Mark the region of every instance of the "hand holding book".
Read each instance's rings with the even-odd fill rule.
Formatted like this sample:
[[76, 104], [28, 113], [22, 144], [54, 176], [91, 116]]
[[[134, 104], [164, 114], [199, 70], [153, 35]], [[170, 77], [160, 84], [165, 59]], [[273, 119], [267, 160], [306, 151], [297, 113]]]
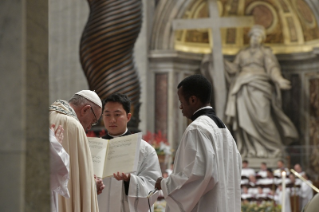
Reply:
[[113, 176], [114, 173], [123, 173], [128, 174], [133, 172], [137, 170], [137, 168], [141, 138], [142, 136], [140, 132], [135, 134], [129, 135], [115, 138], [111, 140], [108, 140], [100, 138], [94, 138], [92, 137], [88, 138], [93, 162], [94, 173], [98, 177], [103, 178]]

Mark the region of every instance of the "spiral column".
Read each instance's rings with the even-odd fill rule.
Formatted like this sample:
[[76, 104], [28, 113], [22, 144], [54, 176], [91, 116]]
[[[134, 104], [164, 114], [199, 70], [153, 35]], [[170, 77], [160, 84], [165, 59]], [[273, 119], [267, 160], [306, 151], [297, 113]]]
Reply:
[[129, 124], [129, 128], [134, 131], [137, 131], [139, 122], [140, 92], [140, 84], [138, 74], [134, 64], [133, 53], [134, 45], [140, 31], [142, 22], [142, 4], [141, 0], [88, 0], [90, 10], [89, 17], [82, 35], [80, 45], [80, 58], [81, 64], [91, 90], [95, 90], [102, 100], [111, 94], [118, 92], [125, 94], [131, 99], [132, 104], [131, 108], [132, 118]]

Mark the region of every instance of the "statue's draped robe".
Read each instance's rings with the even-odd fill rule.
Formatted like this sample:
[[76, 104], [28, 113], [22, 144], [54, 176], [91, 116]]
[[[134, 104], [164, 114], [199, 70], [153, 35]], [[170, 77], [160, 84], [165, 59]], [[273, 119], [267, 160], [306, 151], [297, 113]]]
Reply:
[[280, 155], [283, 147], [283, 142], [288, 141], [286, 138], [297, 139], [298, 137], [297, 131], [292, 123], [289, 119], [283, 112], [281, 108], [281, 102], [280, 89], [276, 81], [281, 74], [279, 64], [269, 48], [261, 46], [253, 51], [249, 48], [241, 50], [237, 55], [233, 63], [226, 62], [226, 71], [231, 74], [236, 74], [235, 79], [231, 81], [225, 115], [226, 113], [227, 122], [232, 124], [239, 151], [243, 157], [268, 157]]
[[96, 185], [94, 178], [93, 163], [87, 137], [83, 127], [77, 118], [76, 114], [67, 101], [59, 100], [50, 105], [50, 123], [55, 125], [57, 128], [60, 124], [64, 129], [63, 147], [70, 157], [70, 168], [68, 188], [70, 195], [69, 199], [59, 196], [58, 200], [59, 212], [97, 212], [99, 211], [98, 207]]

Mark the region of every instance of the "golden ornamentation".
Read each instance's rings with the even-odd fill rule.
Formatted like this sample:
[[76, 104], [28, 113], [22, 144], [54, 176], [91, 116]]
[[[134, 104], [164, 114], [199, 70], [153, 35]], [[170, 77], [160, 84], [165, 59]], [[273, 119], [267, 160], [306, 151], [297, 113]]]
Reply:
[[310, 88], [310, 127], [309, 131], [310, 135], [310, 146], [312, 146], [311, 151], [310, 162], [311, 168], [316, 172], [314, 173], [319, 173], [319, 130], [318, 132], [319, 124], [319, 78], [314, 78], [309, 80]]
[[[232, 16], [253, 15], [255, 19], [255, 23], [265, 26], [267, 35], [265, 45], [271, 47], [275, 54], [284, 54], [291, 53], [308, 52], [313, 51], [313, 47], [319, 47], [319, 29], [315, 18], [312, 11], [304, 0], [280, 0], [276, 1], [272, 0], [220, 0], [218, 3], [221, 16], [226, 17]], [[175, 49], [180, 51], [209, 54], [213, 46], [210, 36], [211, 29], [199, 30], [179, 30], [175, 32]], [[227, 29], [221, 29], [223, 50], [223, 54], [230, 55], [235, 55], [240, 49], [249, 44], [248, 32], [249, 28], [231, 28]], [[192, 2], [189, 7], [185, 12], [183, 16], [184, 19], [190, 19], [205, 18], [209, 17], [207, 2], [206, 0], [198, 0]]]

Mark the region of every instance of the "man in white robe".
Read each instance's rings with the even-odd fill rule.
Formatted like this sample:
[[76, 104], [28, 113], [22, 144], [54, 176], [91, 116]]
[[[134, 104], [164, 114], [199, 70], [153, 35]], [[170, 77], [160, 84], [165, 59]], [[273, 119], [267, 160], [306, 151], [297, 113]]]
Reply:
[[[305, 182], [303, 181], [301, 184], [300, 191], [301, 205], [300, 203], [301, 208], [300, 209], [304, 208], [307, 204], [309, 202], [310, 202], [313, 197], [313, 191], [311, 187]], [[304, 178], [308, 183], [312, 184], [312, 183], [309, 179], [310, 176], [307, 174], [305, 174], [301, 177], [305, 177]]]
[[193, 75], [184, 79], [178, 86], [178, 96], [181, 104], [180, 107], [184, 116], [193, 120], [184, 133], [175, 156], [173, 173], [167, 179], [158, 178], [155, 186], [158, 190], [162, 189], [166, 203], [166, 212], [191, 212], [204, 212], [208, 211], [213, 212], [241, 212], [241, 187], [240, 189], [242, 159], [235, 142], [229, 131], [223, 123], [215, 114], [213, 108], [209, 105], [211, 93], [211, 86], [207, 79], [200, 75]]
[[317, 212], [319, 207], [319, 193], [317, 193], [312, 199], [305, 207], [302, 212]]
[[[149, 206], [147, 196], [150, 191], [154, 190], [155, 180], [162, 175], [160, 169], [158, 157], [154, 148], [142, 139], [140, 146], [139, 158], [137, 171], [133, 173], [127, 174], [116, 172], [114, 176], [103, 179], [105, 186], [105, 192], [98, 197], [99, 208], [100, 212], [144, 212], [149, 211]], [[130, 101], [126, 95], [120, 94], [112, 94], [103, 101], [103, 119], [105, 127], [108, 131], [106, 136], [102, 137], [105, 139], [111, 139], [115, 137], [128, 135], [132, 133], [127, 128], [127, 124], [131, 118], [130, 107]], [[150, 198], [149, 202], [151, 207], [157, 199], [158, 194], [156, 194]]]
[[68, 102], [63, 100], [58, 100], [50, 106], [50, 123], [56, 126], [62, 125], [64, 129], [64, 135], [63, 147], [70, 157], [70, 178], [68, 184], [68, 189], [70, 193], [70, 198], [68, 199], [61, 196], [58, 197], [58, 211], [63, 212], [98, 212], [97, 193], [101, 193], [103, 189], [102, 181], [98, 181], [94, 179], [93, 164], [87, 137], [85, 131], [90, 129], [98, 120], [102, 112], [102, 104], [100, 99], [95, 92], [87, 90], [83, 90], [76, 93]]
[[58, 126], [57, 130], [55, 132], [54, 129], [55, 125], [51, 125], [50, 132], [49, 139], [50, 137], [50, 162], [51, 160], [50, 167], [50, 175], [51, 181], [50, 179], [51, 195], [51, 212], [57, 212], [58, 204], [58, 194], [63, 196], [66, 198], [70, 197], [68, 189], [69, 171], [69, 156], [62, 146], [63, 134], [63, 130], [62, 126]]

